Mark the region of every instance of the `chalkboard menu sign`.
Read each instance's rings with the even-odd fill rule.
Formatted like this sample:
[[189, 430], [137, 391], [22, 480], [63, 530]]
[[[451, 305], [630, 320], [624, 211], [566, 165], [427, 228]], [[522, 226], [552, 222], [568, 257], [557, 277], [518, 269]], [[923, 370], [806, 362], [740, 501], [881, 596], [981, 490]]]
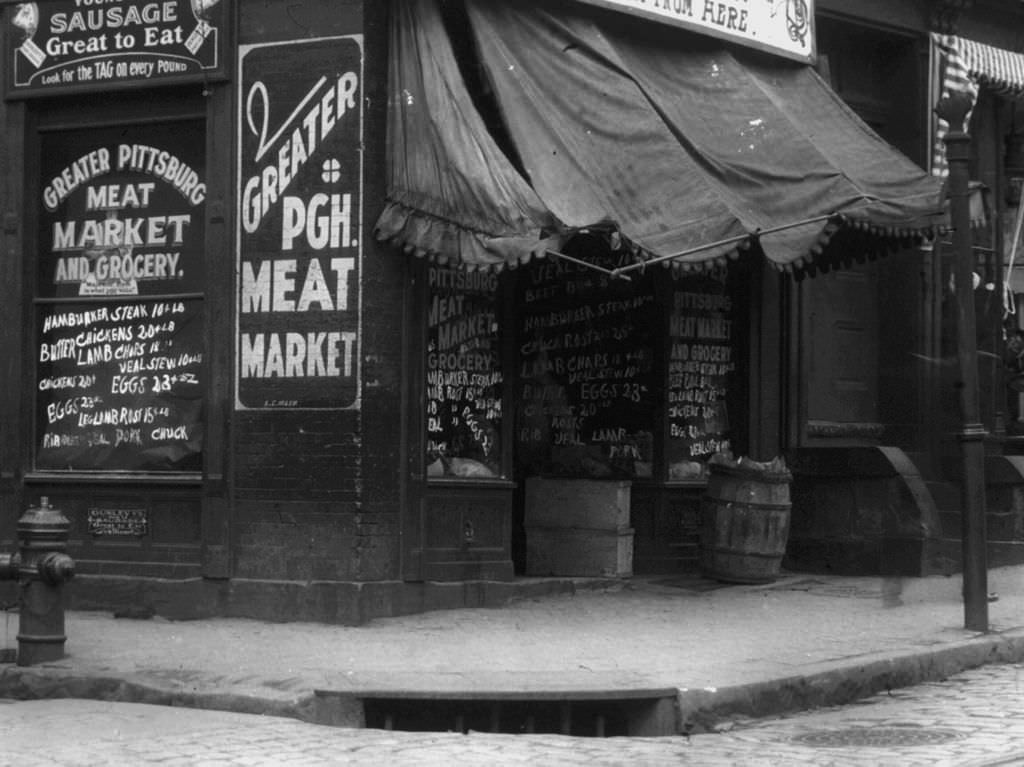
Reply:
[[737, 324], [732, 297], [727, 287], [727, 274], [723, 271], [705, 276], [693, 276], [675, 282], [670, 307], [667, 399], [668, 411], [668, 457], [670, 478], [691, 478], [702, 473], [702, 461], [714, 454], [730, 449], [729, 401], [738, 358], [737, 347]]
[[37, 446], [35, 464], [38, 470], [199, 471], [204, 435], [202, 416], [203, 337], [200, 301], [135, 300], [131, 301], [43, 304], [38, 313]]
[[500, 475], [503, 376], [498, 329], [498, 276], [490, 273], [461, 271], [432, 266], [428, 270], [429, 297], [427, 355], [427, 452], [428, 474], [432, 476], [492, 477]]
[[656, 373], [655, 350], [662, 322], [650, 275], [634, 275], [632, 280], [613, 280], [597, 271], [562, 260], [550, 259], [531, 264], [522, 273], [518, 301], [519, 378], [518, 383], [517, 458], [524, 473], [575, 476], [650, 476], [653, 457], [653, 424], [662, 390]]

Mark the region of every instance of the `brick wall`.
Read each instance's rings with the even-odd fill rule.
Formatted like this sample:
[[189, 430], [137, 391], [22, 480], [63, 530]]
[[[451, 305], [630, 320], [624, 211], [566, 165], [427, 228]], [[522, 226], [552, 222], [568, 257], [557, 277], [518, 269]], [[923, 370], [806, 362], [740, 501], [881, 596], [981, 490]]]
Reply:
[[[244, 44], [361, 32], [364, 36], [364, 159], [362, 243], [362, 329], [359, 344], [362, 368], [362, 401], [359, 410], [340, 411], [268, 412], [234, 411], [232, 418], [232, 544], [235, 578], [366, 581], [398, 578], [399, 572], [401, 339], [404, 264], [402, 255], [377, 246], [371, 229], [383, 205], [386, 86], [386, 3], [332, 2], [277, 2], [241, 4], [240, 42]], [[362, 17], [362, 29], [352, 29], [352, 22]], [[316, 18], [316, 26], [303, 25], [306, 18]]]

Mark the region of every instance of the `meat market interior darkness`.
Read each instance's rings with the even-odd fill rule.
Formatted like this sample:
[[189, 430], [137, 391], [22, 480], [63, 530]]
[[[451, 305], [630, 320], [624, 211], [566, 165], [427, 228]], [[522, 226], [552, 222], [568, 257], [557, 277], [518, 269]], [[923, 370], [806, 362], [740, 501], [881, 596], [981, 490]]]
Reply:
[[162, 3], [158, 18], [141, 2], [83, 16], [71, 0], [3, 4], [0, 167], [5, 261], [0, 339], [8, 362], [1, 370], [0, 547], [15, 548], [19, 515], [45, 497], [67, 517], [79, 575], [68, 597], [80, 608], [146, 607], [175, 618], [214, 614], [350, 622], [439, 607], [494, 603], [530, 589], [571, 588], [572, 578], [699, 573], [711, 541], [712, 467], [742, 458], [786, 483], [785, 567], [833, 572], [922, 574], [959, 568], [956, 376], [950, 225], [944, 191], [946, 127], [932, 113], [939, 96], [959, 88], [973, 94], [970, 167], [991, 561], [1019, 561], [1020, 412], [1004, 358], [1017, 321], [1018, 132], [1018, 10], [987, 0], [843, 4], [838, 1], [645, 5], [616, 0], [451, 0]]

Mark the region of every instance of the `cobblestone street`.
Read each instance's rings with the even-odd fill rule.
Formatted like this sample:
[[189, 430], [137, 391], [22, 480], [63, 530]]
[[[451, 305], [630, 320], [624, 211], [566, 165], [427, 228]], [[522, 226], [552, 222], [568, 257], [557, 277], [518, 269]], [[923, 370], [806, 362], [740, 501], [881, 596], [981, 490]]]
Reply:
[[77, 700], [6, 702], [0, 706], [0, 740], [3, 744], [3, 763], [27, 767], [49, 765], [324, 765], [347, 764], [406, 765], [502, 765], [525, 764], [564, 765], [829, 765], [970, 766], [1024, 764], [1024, 665], [987, 666], [941, 682], [899, 690], [847, 706], [779, 718], [726, 724], [719, 733], [660, 738], [573, 738], [551, 735], [511, 735], [393, 732], [320, 727], [280, 718], [176, 708]]

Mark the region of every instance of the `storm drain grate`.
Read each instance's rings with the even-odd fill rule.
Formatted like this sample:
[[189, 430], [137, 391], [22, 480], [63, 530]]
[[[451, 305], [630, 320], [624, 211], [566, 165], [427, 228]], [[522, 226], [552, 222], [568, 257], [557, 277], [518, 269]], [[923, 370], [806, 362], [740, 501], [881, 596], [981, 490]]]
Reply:
[[431, 698], [363, 698], [366, 727], [389, 730], [457, 732], [466, 733], [473, 731], [513, 734], [551, 733], [585, 737], [676, 735], [676, 715], [675, 696], [673, 690], [670, 694], [653, 697], [618, 698], [599, 696], [580, 698], [552, 698], [517, 696], [513, 699], [493, 697]]
[[952, 730], [923, 728], [907, 726], [893, 727], [853, 727], [835, 730], [810, 732], [795, 736], [790, 741], [806, 745], [827, 748], [858, 747], [908, 747], [944, 744], [961, 738], [962, 734]]

